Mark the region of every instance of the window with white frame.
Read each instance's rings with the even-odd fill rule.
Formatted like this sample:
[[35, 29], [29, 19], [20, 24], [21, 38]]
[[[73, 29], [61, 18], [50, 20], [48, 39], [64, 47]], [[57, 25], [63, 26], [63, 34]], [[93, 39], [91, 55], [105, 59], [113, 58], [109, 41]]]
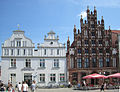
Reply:
[[31, 68], [31, 60], [30, 59], [26, 59], [25, 66], [27, 68]]
[[50, 82], [56, 82], [56, 74], [50, 74]]
[[17, 49], [17, 55], [20, 55], [20, 49]]
[[27, 43], [27, 41], [23, 41], [23, 47], [25, 47]]
[[46, 49], [44, 49], [44, 55], [46, 55]]
[[13, 49], [11, 49], [11, 55], [13, 55]]
[[15, 45], [14, 41], [11, 41], [11, 47], [14, 47]]
[[57, 49], [57, 55], [59, 55], [59, 49]]
[[4, 55], [9, 55], [9, 49], [4, 49]]
[[26, 55], [26, 51], [27, 50], [23, 49], [23, 55]]
[[17, 42], [16, 46], [19, 47], [21, 47], [21, 41], [17, 41]]
[[16, 59], [11, 59], [10, 66], [11, 67], [16, 67]]
[[51, 49], [51, 55], [53, 55], [53, 49]]
[[40, 74], [40, 82], [45, 82], [45, 74]]
[[55, 68], [59, 68], [59, 59], [54, 59], [53, 67]]
[[40, 59], [40, 67], [45, 67], [45, 59]]
[[28, 55], [32, 55], [33, 53], [32, 49], [28, 49]]
[[62, 73], [60, 75], [60, 82], [64, 82], [65, 80], [65, 75], [66, 74]]

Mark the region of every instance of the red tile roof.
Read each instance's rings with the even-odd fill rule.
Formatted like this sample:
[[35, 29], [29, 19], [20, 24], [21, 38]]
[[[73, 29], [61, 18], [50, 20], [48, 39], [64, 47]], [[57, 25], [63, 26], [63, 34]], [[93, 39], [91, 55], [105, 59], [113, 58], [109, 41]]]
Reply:
[[110, 30], [114, 33], [120, 34], [120, 30]]

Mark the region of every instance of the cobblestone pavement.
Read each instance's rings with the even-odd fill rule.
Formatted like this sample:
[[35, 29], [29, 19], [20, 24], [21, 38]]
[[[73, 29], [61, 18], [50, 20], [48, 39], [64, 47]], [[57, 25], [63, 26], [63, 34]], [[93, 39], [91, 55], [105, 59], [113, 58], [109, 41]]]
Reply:
[[[74, 90], [71, 88], [59, 88], [55, 89], [36, 89], [36, 91], [34, 92], [100, 92], [100, 90]], [[115, 89], [113, 90], [106, 90], [103, 92], [120, 92], [120, 89]], [[27, 92], [32, 92], [30, 90]]]

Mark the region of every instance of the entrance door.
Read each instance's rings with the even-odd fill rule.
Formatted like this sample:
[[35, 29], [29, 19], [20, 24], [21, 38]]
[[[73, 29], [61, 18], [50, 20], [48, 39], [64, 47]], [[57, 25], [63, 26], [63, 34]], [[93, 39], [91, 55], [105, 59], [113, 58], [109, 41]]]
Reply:
[[24, 76], [24, 81], [29, 85], [27, 86], [31, 86], [32, 82], [32, 74], [30, 73], [25, 73]]

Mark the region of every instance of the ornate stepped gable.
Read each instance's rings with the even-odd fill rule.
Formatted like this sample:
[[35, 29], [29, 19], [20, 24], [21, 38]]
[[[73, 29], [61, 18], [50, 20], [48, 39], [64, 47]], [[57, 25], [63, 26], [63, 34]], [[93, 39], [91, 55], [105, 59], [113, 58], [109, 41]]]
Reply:
[[[73, 28], [74, 34], [74, 40], [71, 45], [69, 40], [68, 38], [67, 45], [67, 55], [66, 53], [67, 59], [67, 64], [69, 73], [70, 81], [73, 80], [75, 79], [73, 78], [72, 80], [70, 76], [74, 75], [75, 76], [83, 76], [82, 73], [83, 71], [85, 74], [85, 75], [92, 72], [96, 72], [99, 73], [100, 71], [103, 72], [102, 69], [112, 68], [113, 66], [112, 47], [112, 32], [109, 26], [109, 30], [105, 30], [104, 25], [104, 20], [102, 15], [101, 22], [99, 19], [97, 22], [97, 11], [95, 6], [93, 12], [88, 9], [90, 8], [87, 8], [87, 20], [83, 21], [82, 15], [80, 20], [81, 32], [78, 28], [78, 32], [76, 27], [74, 24], [74, 30]], [[75, 81], [80, 81], [80, 79], [76, 77]], [[112, 71], [116, 71], [118, 69], [116, 69]], [[90, 71], [85, 71], [88, 70]], [[108, 73], [110, 73], [109, 71]], [[74, 74], [75, 73], [77, 74]]]

